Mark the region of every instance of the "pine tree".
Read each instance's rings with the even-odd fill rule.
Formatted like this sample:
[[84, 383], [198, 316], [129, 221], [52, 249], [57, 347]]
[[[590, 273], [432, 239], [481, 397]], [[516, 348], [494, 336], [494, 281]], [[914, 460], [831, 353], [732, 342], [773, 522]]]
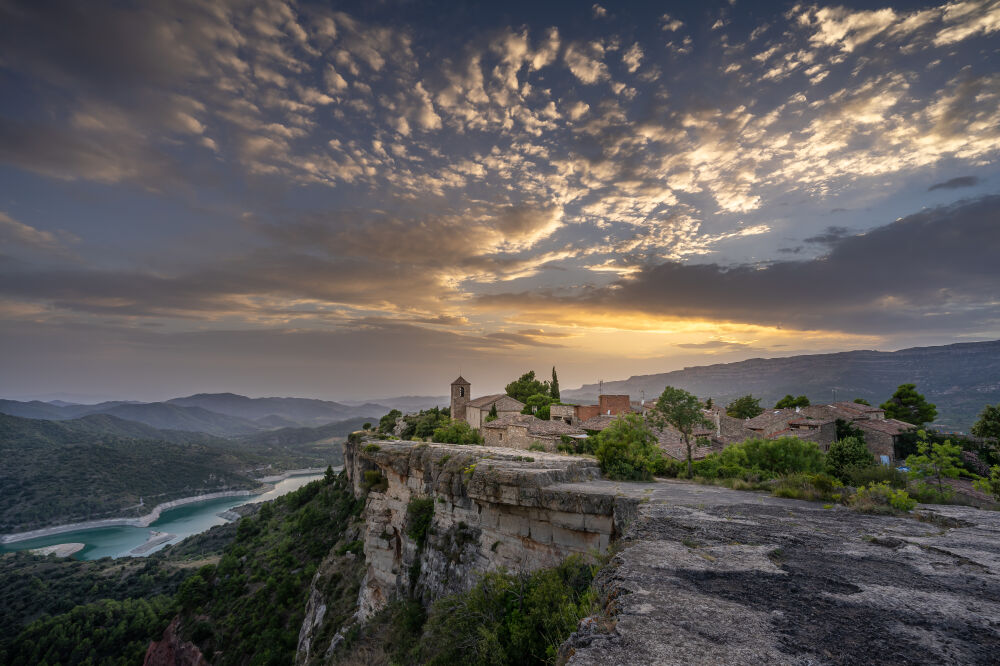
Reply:
[[551, 397], [557, 401], [561, 400], [560, 399], [560, 391], [558, 379], [556, 369], [553, 365], [552, 372], [552, 378], [550, 386], [550, 393]]

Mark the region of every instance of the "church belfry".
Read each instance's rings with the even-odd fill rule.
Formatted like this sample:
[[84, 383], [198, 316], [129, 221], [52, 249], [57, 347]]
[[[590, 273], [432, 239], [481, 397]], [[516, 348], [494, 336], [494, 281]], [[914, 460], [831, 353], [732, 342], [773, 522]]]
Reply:
[[450, 406], [452, 419], [466, 421], [466, 407], [470, 400], [470, 383], [460, 376], [451, 383], [451, 401]]

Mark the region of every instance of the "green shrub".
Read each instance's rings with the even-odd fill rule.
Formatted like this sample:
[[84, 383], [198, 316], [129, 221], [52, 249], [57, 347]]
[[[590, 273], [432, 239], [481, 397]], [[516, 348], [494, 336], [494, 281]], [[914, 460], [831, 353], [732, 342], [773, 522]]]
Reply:
[[911, 498], [905, 490], [894, 489], [886, 482], [872, 483], [865, 487], [861, 487], [850, 499], [849, 503], [852, 509], [862, 513], [885, 514], [891, 514], [910, 511], [917, 505], [917, 501]]
[[388, 480], [377, 470], [366, 470], [363, 475], [362, 487], [365, 493], [372, 491], [379, 492], [384, 492], [388, 487]]
[[875, 465], [866, 467], [849, 467], [844, 470], [844, 480], [846, 484], [855, 487], [862, 487], [874, 483], [887, 482], [891, 487], [904, 489], [907, 487], [908, 477], [906, 473], [889, 466], [881, 465]]
[[569, 454], [593, 454], [596, 452], [597, 442], [595, 436], [590, 436], [582, 439], [570, 437], [566, 435], [562, 435], [560, 444], [557, 445], [557, 450]]
[[640, 415], [628, 414], [619, 417], [596, 436], [597, 445], [595, 453], [599, 461], [602, 473], [609, 478], [620, 480], [651, 480], [662, 456], [655, 435], [646, 425]]
[[1000, 465], [995, 465], [990, 468], [990, 476], [977, 480], [974, 484], [976, 488], [993, 496], [996, 501], [1000, 501]]
[[546, 450], [545, 446], [541, 443], [536, 441], [531, 444], [527, 449], [531, 451], [541, 452], [545, 452]]
[[952, 488], [946, 485], [939, 488], [923, 481], [917, 481], [909, 486], [909, 489], [917, 500], [922, 503], [929, 504], [944, 504], [949, 502], [954, 496], [954, 492]]
[[826, 468], [828, 473], [845, 481], [847, 480], [847, 469], [852, 468], [864, 468], [873, 466], [875, 462], [874, 457], [868, 449], [863, 439], [852, 437], [836, 440], [831, 444], [826, 456]]
[[407, 508], [407, 527], [406, 534], [417, 544], [418, 549], [422, 549], [426, 540], [427, 534], [433, 518], [434, 512], [434, 500], [431, 498], [419, 498], [410, 501]]
[[498, 571], [484, 573], [478, 584], [468, 592], [443, 598], [432, 604], [417, 650], [419, 655], [410, 653], [409, 663], [447, 664], [534, 664], [553, 663], [559, 646], [577, 627], [579, 620], [591, 613], [595, 595], [591, 583], [598, 567], [588, 563], [579, 555], [573, 555], [556, 568], [539, 570], [529, 574]]
[[672, 459], [661, 455], [661, 458], [656, 462], [653, 474], [658, 477], [669, 478], [677, 478], [684, 468], [681, 462]]
[[922, 430], [918, 431], [917, 454], [909, 456], [906, 461], [910, 470], [909, 474], [911, 478], [920, 479], [924, 483], [931, 481], [936, 485], [938, 494], [943, 497], [950, 496], [953, 491], [944, 483], [944, 479], [958, 477], [959, 471], [961, 448], [957, 445], [951, 443], [949, 439], [942, 442], [934, 442], [928, 441], [926, 433]]
[[775, 440], [749, 439], [742, 443], [729, 445], [722, 452], [710, 455], [694, 464], [694, 475], [709, 478], [740, 478], [751, 481], [766, 478], [772, 478], [795, 473], [815, 473], [822, 472], [824, 468], [824, 455], [815, 443], [794, 437], [783, 437]]
[[834, 491], [844, 486], [837, 478], [824, 473], [812, 474], [806, 474], [796, 473], [779, 478], [772, 486], [772, 494], [778, 497], [816, 501], [828, 501], [834, 499]]
[[377, 444], [371, 443], [364, 446], [363, 451], [369, 453], [373, 453], [379, 451], [381, 447]]
[[449, 420], [446, 424], [433, 430], [433, 436], [432, 441], [442, 443], [480, 445], [484, 441], [481, 435], [467, 423], [463, 421], [453, 420]]

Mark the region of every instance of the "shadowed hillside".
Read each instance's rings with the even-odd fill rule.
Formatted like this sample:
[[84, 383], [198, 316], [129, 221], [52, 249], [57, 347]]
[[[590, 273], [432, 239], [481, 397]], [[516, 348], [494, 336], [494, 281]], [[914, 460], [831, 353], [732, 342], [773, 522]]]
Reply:
[[[916, 383], [918, 390], [938, 407], [937, 426], [967, 431], [985, 405], [1000, 402], [1000, 341], [905, 349], [894, 352], [860, 351], [766, 359], [751, 359], [740, 362], [687, 368], [674, 372], [635, 376], [623, 381], [604, 381], [604, 393], [629, 394], [637, 400], [643, 390], [647, 399], [656, 398], [667, 385], [685, 389], [703, 398], [711, 397], [720, 404], [749, 393], [764, 399], [761, 404], [772, 405], [785, 394], [805, 394], [815, 402], [863, 398], [876, 405], [888, 398], [900, 383]], [[596, 383], [573, 390], [563, 390], [562, 398], [575, 401], [595, 400], [598, 392]]]

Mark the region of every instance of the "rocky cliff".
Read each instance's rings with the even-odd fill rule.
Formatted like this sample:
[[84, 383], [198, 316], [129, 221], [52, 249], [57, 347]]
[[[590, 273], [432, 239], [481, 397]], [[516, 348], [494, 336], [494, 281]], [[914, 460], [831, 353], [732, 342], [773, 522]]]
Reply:
[[[588, 553], [604, 550], [634, 510], [634, 503], [617, 497], [613, 492], [584, 492], [560, 489], [563, 484], [600, 478], [596, 462], [587, 459], [531, 452], [530, 457], [511, 449], [403, 442], [351, 442], [345, 445], [345, 468], [358, 496], [366, 492], [364, 552], [367, 567], [359, 598], [359, 617], [365, 618], [393, 598], [413, 592], [425, 601], [471, 588], [480, 572], [502, 567], [512, 570], [531, 570], [555, 565], [571, 553]], [[433, 512], [423, 545], [412, 536], [412, 502], [422, 499], [432, 499]]]
[[[600, 478], [596, 463], [590, 459], [496, 448], [353, 439], [345, 447], [345, 469], [356, 497], [364, 499], [363, 522], [356, 525], [357, 557], [332, 551], [317, 575], [299, 643], [298, 663], [326, 663], [339, 641], [393, 599], [413, 596], [425, 603], [472, 587], [481, 572], [497, 568], [531, 570], [554, 565], [570, 554], [603, 550], [615, 539], [618, 552], [597, 578], [602, 603], [560, 649], [560, 664], [663, 663], [994, 663], [1000, 642], [1000, 513], [964, 507], [922, 506], [910, 516], [870, 516], [827, 505], [677, 481], [641, 483], [615, 482]], [[340, 599], [354, 620], [330, 625], [326, 606]]]
[[358, 498], [364, 499], [361, 561], [362, 574], [340, 554], [333, 554], [324, 561], [314, 581], [299, 642], [297, 663], [321, 663], [353, 626], [328, 627], [326, 606], [334, 597], [322, 590], [330, 580], [346, 581], [360, 574], [354, 623], [360, 624], [392, 600], [413, 596], [427, 604], [443, 596], [472, 588], [482, 572], [502, 568], [515, 571], [551, 567], [573, 553], [593, 554], [605, 550], [636, 512], [637, 498], [627, 498], [608, 487], [590, 488], [587, 482], [601, 477], [597, 464], [591, 459], [491, 447], [366, 440], [355, 434], [345, 445], [345, 471]]

